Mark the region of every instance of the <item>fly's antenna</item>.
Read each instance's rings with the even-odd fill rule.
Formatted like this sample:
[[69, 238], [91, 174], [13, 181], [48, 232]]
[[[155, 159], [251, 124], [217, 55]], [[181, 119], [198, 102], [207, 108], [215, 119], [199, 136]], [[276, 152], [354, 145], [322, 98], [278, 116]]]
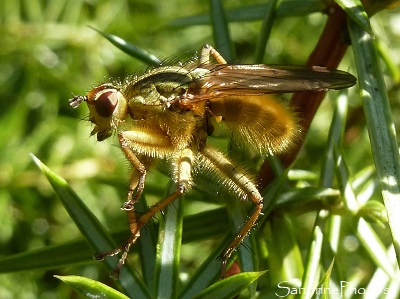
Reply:
[[87, 96], [74, 96], [73, 98], [69, 100], [69, 103], [71, 107], [75, 109], [76, 108], [84, 101], [87, 101]]

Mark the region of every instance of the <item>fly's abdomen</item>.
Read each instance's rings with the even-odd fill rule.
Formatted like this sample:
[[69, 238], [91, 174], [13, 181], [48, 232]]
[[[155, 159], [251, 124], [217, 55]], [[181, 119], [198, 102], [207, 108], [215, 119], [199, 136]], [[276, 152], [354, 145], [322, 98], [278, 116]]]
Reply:
[[233, 96], [217, 99], [213, 99], [209, 104], [209, 108], [213, 115], [218, 120], [223, 120], [227, 125], [234, 135], [234, 140], [240, 143], [240, 139], [251, 148], [263, 154], [273, 155], [278, 154], [291, 148], [300, 134], [300, 127], [295, 113], [287, 106], [270, 95], [262, 95], [260, 96], [249, 96], [245, 97]]

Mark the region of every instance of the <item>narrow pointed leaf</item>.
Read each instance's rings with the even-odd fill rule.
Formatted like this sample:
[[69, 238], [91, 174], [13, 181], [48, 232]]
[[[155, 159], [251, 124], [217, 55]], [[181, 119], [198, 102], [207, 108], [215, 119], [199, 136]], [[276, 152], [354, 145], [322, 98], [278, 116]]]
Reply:
[[93, 27], [89, 27], [96, 31], [118, 48], [127, 54], [140, 60], [144, 62], [149, 65], [155, 66], [159, 66], [163, 63], [162, 62], [159, 58], [145, 50], [135, 45], [129, 43], [121, 38], [117, 36], [100, 31]]
[[65, 283], [70, 286], [83, 295], [89, 298], [108, 299], [130, 299], [127, 296], [104, 284], [94, 280], [83, 277], [77, 276], [54, 276], [59, 279]]
[[327, 271], [323, 277], [319, 285], [319, 290], [320, 288], [321, 292], [317, 291], [313, 293], [315, 294], [312, 296], [312, 299], [329, 299], [330, 297], [329, 284], [331, 276], [334, 263], [334, 261], [332, 261]]
[[[117, 247], [115, 243], [104, 227], [90, 210], [76, 194], [64, 179], [53, 172], [36, 157], [32, 155], [34, 161], [46, 176], [54, 190], [56, 192], [68, 213], [86, 239], [94, 250], [98, 251], [111, 250]], [[148, 297], [148, 293], [141, 279], [128, 267], [123, 267], [120, 279], [118, 282], [123, 290], [129, 295], [138, 294], [143, 298]], [[109, 257], [104, 260], [104, 262], [110, 270], [113, 270], [118, 261], [118, 257]]]
[[260, 31], [259, 37], [256, 50], [255, 59], [255, 63], [262, 63], [267, 44], [271, 31], [273, 22], [275, 18], [277, 10], [278, 10], [279, 6], [282, 1], [280, 0], [273, 0], [269, 2], [267, 6], [268, 8], [265, 15], [263, 19], [262, 27]]
[[[164, 214], [165, 221], [161, 223], [159, 238], [156, 266], [156, 292], [158, 298], [174, 298], [176, 295], [177, 286], [179, 277], [179, 271], [180, 253], [182, 238], [183, 203], [183, 197], [176, 199], [173, 203], [168, 205]], [[169, 189], [176, 189], [174, 184], [173, 188]]]
[[230, 277], [222, 280], [214, 284], [193, 298], [196, 299], [212, 299], [216, 298], [223, 299], [229, 299], [234, 297], [241, 293], [245, 289], [267, 271], [263, 271], [261, 272], [249, 272], [237, 274]]
[[387, 254], [387, 250], [382, 241], [372, 228], [371, 225], [362, 218], [360, 218], [357, 224], [356, 235], [359, 239], [365, 248], [376, 265], [383, 269], [389, 277], [394, 277], [394, 270], [389, 258]]
[[372, 30], [366, 13], [362, 7], [363, 7], [361, 1], [357, 0], [335, 0], [349, 16], [355, 22], [366, 32], [367, 32], [372, 35]]
[[229, 29], [227, 20], [225, 16], [224, 8], [221, 0], [210, 0], [210, 13], [215, 43], [218, 50], [227, 61], [232, 61], [236, 58], [235, 52], [232, 41], [230, 37]]
[[222, 252], [226, 245], [231, 239], [230, 234], [225, 237], [215, 249], [207, 258], [202, 264], [196, 271], [189, 281], [187, 282], [178, 298], [185, 299], [189, 299], [203, 290], [213, 282], [217, 281], [219, 279], [221, 271], [221, 264], [220, 257]]
[[357, 69], [360, 94], [362, 98], [369, 136], [371, 141], [371, 146], [378, 176], [381, 184], [382, 194], [387, 211], [388, 219], [394, 244], [399, 266], [400, 264], [400, 216], [400, 203], [399, 199], [400, 195], [400, 160], [394, 124], [379, 59], [373, 36], [367, 33], [354, 22], [349, 22], [349, 30]]

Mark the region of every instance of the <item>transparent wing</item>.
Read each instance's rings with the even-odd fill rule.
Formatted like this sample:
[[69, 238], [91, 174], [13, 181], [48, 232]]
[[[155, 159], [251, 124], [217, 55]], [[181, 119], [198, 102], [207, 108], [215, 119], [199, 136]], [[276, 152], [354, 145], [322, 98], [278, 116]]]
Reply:
[[356, 82], [356, 78], [347, 72], [336, 70], [331, 70], [321, 67], [283, 66], [249, 65], [208, 64], [200, 67], [210, 70], [192, 83], [188, 91], [188, 95], [199, 96], [202, 98], [212, 98], [233, 95], [255, 95], [277, 93], [282, 93], [304, 91], [319, 91], [335, 89], [343, 89], [353, 86]]

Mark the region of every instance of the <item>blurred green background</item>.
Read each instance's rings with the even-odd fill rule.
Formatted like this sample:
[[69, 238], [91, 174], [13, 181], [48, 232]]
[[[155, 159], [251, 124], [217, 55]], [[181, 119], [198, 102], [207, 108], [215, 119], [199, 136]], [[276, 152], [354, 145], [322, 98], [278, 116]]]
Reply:
[[[99, 143], [89, 136], [92, 126], [88, 123], [86, 106], [73, 111], [67, 102], [73, 95], [84, 94], [92, 87], [113, 78], [122, 78], [147, 68], [142, 63], [123, 53], [88, 26], [116, 35], [151, 52], [161, 58], [189, 57], [205, 43], [214, 44], [211, 26], [204, 24], [194, 24], [192, 18], [185, 24], [183, 17], [208, 14], [208, 1], [181, 0], [163, 1], [49, 0], [45, 1], [33, 0], [28, 1], [2, 0], [0, 7], [0, 256], [7, 256], [80, 238], [79, 232], [68, 216], [44, 177], [32, 162], [29, 153], [33, 153], [56, 172], [68, 180], [98, 217], [112, 230], [126, 225], [126, 219], [119, 209], [125, 197], [129, 166], [115, 140]], [[318, 39], [326, 17], [319, 13], [278, 18], [275, 22], [265, 55], [265, 63], [304, 64]], [[53, 275], [75, 274], [96, 278], [107, 276], [107, 271], [96, 263], [91, 263], [88, 255], [89, 264], [48, 271], [41, 270], [25, 273], [0, 274], [0, 298], [76, 298], [70, 289], [55, 279]], [[373, 163], [359, 97], [352, 88], [348, 126], [345, 137], [345, 150], [351, 173], [356, 173]], [[327, 100], [320, 109], [295, 167], [312, 172], [319, 169], [319, 155], [324, 150], [334, 102]], [[400, 63], [400, 14], [398, 10], [381, 12], [371, 19], [382, 52], [398, 67]], [[230, 23], [230, 30], [239, 63], [251, 63], [261, 24], [255, 13], [248, 21]], [[383, 64], [396, 125], [399, 125], [399, 78]], [[258, 1], [225, 1], [225, 7], [240, 12], [241, 7], [262, 2]], [[350, 50], [339, 68], [355, 73]], [[366, 261], [358, 265], [359, 269], [371, 267]], [[381, 196], [374, 185], [372, 190], [379, 201]], [[358, 250], [354, 243], [349, 251]], [[153, 183], [154, 188], [165, 186]]]

